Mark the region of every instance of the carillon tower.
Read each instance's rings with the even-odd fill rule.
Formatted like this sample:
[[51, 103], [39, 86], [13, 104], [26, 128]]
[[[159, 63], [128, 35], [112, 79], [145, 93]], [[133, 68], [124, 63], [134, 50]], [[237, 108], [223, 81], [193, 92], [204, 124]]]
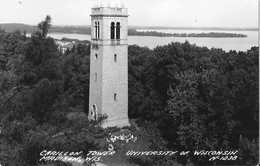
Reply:
[[128, 13], [127, 8], [122, 7], [96, 7], [92, 8], [91, 19], [91, 47], [90, 70], [89, 118], [92, 119], [97, 119], [101, 115], [106, 115], [108, 116], [102, 126], [105, 127], [111, 127], [116, 126], [121, 127], [129, 125], [128, 112], [128, 45], [127, 41], [128, 17]]

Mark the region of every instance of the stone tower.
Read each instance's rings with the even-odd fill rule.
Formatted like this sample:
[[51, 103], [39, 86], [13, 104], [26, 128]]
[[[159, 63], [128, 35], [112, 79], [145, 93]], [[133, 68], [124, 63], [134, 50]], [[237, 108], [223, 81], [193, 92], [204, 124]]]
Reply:
[[107, 115], [108, 117], [102, 125], [104, 127], [111, 127], [116, 126], [121, 127], [129, 125], [128, 112], [128, 45], [127, 41], [128, 31], [128, 12], [127, 8], [121, 7], [93, 7], [91, 15], [91, 47], [90, 70], [89, 118], [94, 119], [101, 115]]

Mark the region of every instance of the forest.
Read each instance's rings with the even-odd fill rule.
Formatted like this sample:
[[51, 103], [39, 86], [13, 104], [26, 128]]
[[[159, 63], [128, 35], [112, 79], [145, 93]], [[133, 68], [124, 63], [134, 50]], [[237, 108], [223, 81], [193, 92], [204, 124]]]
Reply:
[[[209, 156], [196, 156], [192, 155], [167, 157], [161, 156], [120, 156], [116, 159], [129, 166], [174, 165], [258, 165], [259, 144], [259, 47], [251, 47], [245, 52], [231, 50], [227, 52], [221, 49], [200, 47], [187, 41], [183, 43], [174, 42], [151, 49], [130, 44], [128, 48], [129, 110], [129, 116], [132, 126], [126, 128], [139, 138], [136, 143], [123, 144], [119, 143], [114, 145], [116, 151], [124, 152], [142, 145], [145, 150], [181, 150], [185, 151], [238, 150], [238, 158], [233, 161], [217, 160], [209, 162]], [[106, 150], [108, 145], [101, 141], [111, 132], [121, 131], [117, 128], [102, 129], [99, 125], [103, 118], [96, 121], [89, 121], [87, 117], [88, 110], [89, 86], [90, 44], [81, 44], [72, 51], [67, 51], [65, 55], [59, 52], [53, 38], [47, 36], [51, 28], [51, 19], [49, 15], [43, 21], [38, 24], [38, 29], [34, 31], [30, 38], [20, 31], [8, 33], [3, 30], [0, 31], [0, 162], [1, 166], [36, 166], [61, 166], [70, 165], [69, 163], [59, 162], [39, 161], [41, 152], [45, 150], [68, 151], [82, 151], [83, 158], [91, 150]]]

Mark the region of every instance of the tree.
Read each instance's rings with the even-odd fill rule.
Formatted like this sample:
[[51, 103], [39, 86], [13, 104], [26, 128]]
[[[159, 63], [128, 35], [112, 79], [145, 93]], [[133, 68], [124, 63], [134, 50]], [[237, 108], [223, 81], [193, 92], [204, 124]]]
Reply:
[[38, 24], [38, 28], [41, 30], [40, 34], [39, 34], [41, 38], [46, 38], [47, 34], [49, 31], [51, 27], [51, 18], [48, 14], [45, 19], [45, 20]]
[[[89, 122], [83, 110], [84, 104], [88, 98], [84, 91], [88, 86], [89, 60], [89, 47], [82, 46], [82, 55], [75, 54], [61, 55], [53, 39], [47, 36], [50, 25], [50, 17], [46, 17], [46, 20], [39, 24], [40, 31], [36, 31], [32, 36], [25, 41], [23, 35], [17, 34], [4, 34], [0, 39], [1, 45], [5, 51], [3, 58], [3, 70], [0, 71], [1, 80], [0, 78], [0, 104], [1, 150], [0, 152], [1, 164], [22, 165], [39, 165], [39, 154], [43, 149], [64, 150], [76, 150], [80, 151], [84, 149], [87, 151], [91, 148], [99, 148], [97, 143], [93, 137], [100, 129], [97, 124], [101, 122]], [[21, 58], [21, 62], [14, 63], [16, 59], [10, 57], [19, 52]], [[59, 137], [53, 137], [58, 133], [64, 133]], [[19, 48], [15, 45], [18, 39]]]
[[[171, 125], [168, 129], [173, 131], [174, 135], [171, 140], [175, 143], [175, 148], [180, 149], [188, 149], [192, 151], [201, 149], [210, 150], [226, 149], [230, 148], [229, 135], [234, 126], [237, 122], [232, 118], [233, 108], [228, 100], [229, 96], [229, 92], [226, 86], [226, 82], [223, 78], [219, 71], [212, 69], [214, 70], [206, 70], [200, 73], [190, 70], [176, 76], [178, 83], [174, 89], [169, 89], [170, 98], [168, 102], [168, 106], [166, 108], [166, 119]], [[201, 163], [209, 161], [207, 159], [193, 156], [193, 161]], [[222, 80], [221, 84], [218, 80]]]
[[[236, 149], [240, 148], [244, 149], [241, 155], [247, 156], [246, 154], [247, 150], [244, 145], [255, 146], [257, 141], [259, 131], [258, 102], [258, 58], [259, 50], [256, 46], [245, 52], [238, 52], [234, 51], [226, 52], [221, 49], [198, 47], [190, 44], [186, 41], [185, 43], [173, 43], [163, 46], [159, 46], [153, 50], [136, 46], [129, 46], [129, 113], [131, 118], [137, 118], [142, 122], [145, 120], [151, 121], [156, 124], [165, 139], [169, 142], [168, 147], [172, 149], [186, 149], [193, 150], [201, 148], [207, 150]], [[207, 164], [208, 159], [193, 157], [191, 162]], [[255, 162], [257, 157], [253, 149], [250, 153], [255, 155], [250, 160]], [[179, 158], [179, 161], [185, 163], [188, 159]], [[240, 136], [246, 137], [242, 145]], [[237, 160], [237, 164], [246, 164], [241, 160]], [[219, 162], [219, 164], [229, 164], [223, 163]]]

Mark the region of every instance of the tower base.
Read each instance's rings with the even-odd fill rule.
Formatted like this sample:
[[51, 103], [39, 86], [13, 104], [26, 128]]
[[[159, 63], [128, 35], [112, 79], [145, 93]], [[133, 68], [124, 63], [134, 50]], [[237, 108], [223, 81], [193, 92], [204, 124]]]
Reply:
[[122, 128], [123, 127], [130, 126], [129, 120], [128, 117], [122, 117], [124, 118], [109, 119], [104, 120], [104, 121], [101, 126], [101, 127], [105, 128], [110, 127], [118, 127]]

